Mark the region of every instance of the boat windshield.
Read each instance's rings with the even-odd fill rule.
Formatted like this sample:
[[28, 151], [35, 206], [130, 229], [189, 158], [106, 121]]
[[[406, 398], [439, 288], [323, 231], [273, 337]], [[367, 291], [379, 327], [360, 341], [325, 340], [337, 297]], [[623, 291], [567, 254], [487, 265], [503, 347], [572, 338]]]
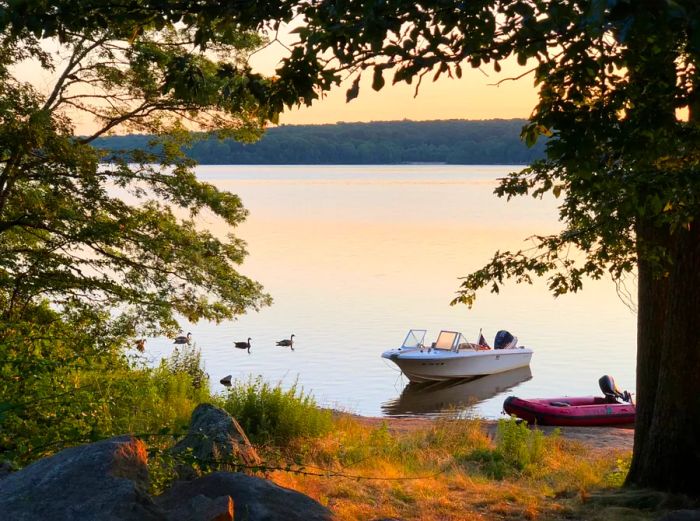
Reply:
[[418, 348], [423, 346], [424, 340], [427, 330], [411, 329], [408, 333], [401, 347], [404, 348]]
[[440, 333], [433, 347], [436, 349], [451, 350], [457, 350], [460, 343], [464, 341], [462, 333], [451, 331], [447, 331], [443, 330]]

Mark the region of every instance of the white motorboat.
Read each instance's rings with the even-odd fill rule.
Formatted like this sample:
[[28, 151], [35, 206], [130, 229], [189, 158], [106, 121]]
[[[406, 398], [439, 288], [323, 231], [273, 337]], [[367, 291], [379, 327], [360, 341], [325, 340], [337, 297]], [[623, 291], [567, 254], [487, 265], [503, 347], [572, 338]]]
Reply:
[[477, 343], [468, 342], [460, 332], [442, 330], [435, 342], [427, 346], [423, 343], [427, 331], [411, 329], [400, 347], [382, 353], [383, 358], [393, 361], [412, 382], [422, 382], [469, 378], [499, 373], [529, 365], [533, 353], [531, 349], [517, 345], [517, 338], [506, 331], [498, 331], [493, 348], [489, 347], [481, 334]]

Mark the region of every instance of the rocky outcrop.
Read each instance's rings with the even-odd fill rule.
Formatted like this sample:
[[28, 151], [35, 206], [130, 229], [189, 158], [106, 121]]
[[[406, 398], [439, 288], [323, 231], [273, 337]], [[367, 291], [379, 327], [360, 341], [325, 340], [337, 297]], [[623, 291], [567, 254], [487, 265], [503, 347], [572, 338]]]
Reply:
[[130, 436], [125, 436], [67, 449], [51, 457], [40, 460], [0, 481], [0, 519], [18, 521], [35, 521], [41, 519], [50, 519], [54, 521], [77, 521], [97, 519], [101, 521], [165, 521], [165, 517], [147, 493], [148, 481], [146, 450], [142, 442]]
[[[142, 442], [130, 436], [123, 436], [91, 444], [70, 448], [35, 463], [0, 480], [0, 521], [33, 521], [47, 519], [55, 521], [258, 521], [327, 521], [331, 519], [330, 511], [309, 497], [266, 480], [240, 473], [218, 472], [190, 481], [180, 481], [162, 495], [154, 499], [147, 492], [149, 482], [146, 449]], [[190, 451], [202, 462], [232, 458], [246, 465], [259, 465], [261, 460], [236, 421], [223, 410], [205, 404], [194, 411], [188, 435], [173, 448], [175, 453]]]
[[[193, 411], [188, 434], [173, 447], [172, 453], [176, 455], [191, 451], [191, 455], [205, 466], [210, 463], [216, 463], [232, 461], [247, 466], [256, 466], [261, 464], [261, 459], [236, 420], [224, 410], [208, 404], [201, 404]], [[218, 463], [217, 468], [223, 468]], [[196, 477], [186, 475], [182, 477]]]
[[295, 491], [277, 485], [267, 480], [239, 473], [216, 472], [192, 481], [178, 482], [164, 494], [156, 498], [156, 503], [172, 516], [171, 520], [182, 521], [189, 518], [175, 517], [174, 513], [190, 511], [194, 503], [205, 500], [216, 501], [229, 496], [234, 501], [235, 521], [328, 521], [333, 518], [329, 510], [311, 498]]

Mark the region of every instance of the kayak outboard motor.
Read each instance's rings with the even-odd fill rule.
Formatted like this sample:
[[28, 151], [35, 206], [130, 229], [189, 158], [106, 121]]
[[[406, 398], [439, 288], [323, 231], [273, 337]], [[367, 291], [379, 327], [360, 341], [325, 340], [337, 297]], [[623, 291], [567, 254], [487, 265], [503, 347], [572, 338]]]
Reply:
[[517, 337], [514, 337], [510, 332], [503, 330], [497, 331], [494, 341], [494, 349], [507, 349], [515, 347], [517, 343]]
[[613, 377], [609, 375], [604, 375], [599, 380], [599, 386], [606, 398], [611, 403], [619, 403], [618, 399], [631, 403], [631, 394], [627, 391], [621, 392], [616, 385]]

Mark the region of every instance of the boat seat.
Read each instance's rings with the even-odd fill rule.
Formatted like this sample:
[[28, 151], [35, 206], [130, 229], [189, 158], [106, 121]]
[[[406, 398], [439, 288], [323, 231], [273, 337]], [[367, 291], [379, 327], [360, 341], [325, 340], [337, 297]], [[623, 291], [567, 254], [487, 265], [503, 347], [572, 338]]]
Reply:
[[570, 407], [571, 405], [570, 403], [561, 401], [556, 401], [552, 402], [549, 402], [549, 405], [559, 407]]
[[484, 346], [479, 345], [479, 344], [468, 342], [464, 342], [459, 344], [459, 350], [469, 349], [474, 350], [485, 350], [490, 349], [490, 347]]

